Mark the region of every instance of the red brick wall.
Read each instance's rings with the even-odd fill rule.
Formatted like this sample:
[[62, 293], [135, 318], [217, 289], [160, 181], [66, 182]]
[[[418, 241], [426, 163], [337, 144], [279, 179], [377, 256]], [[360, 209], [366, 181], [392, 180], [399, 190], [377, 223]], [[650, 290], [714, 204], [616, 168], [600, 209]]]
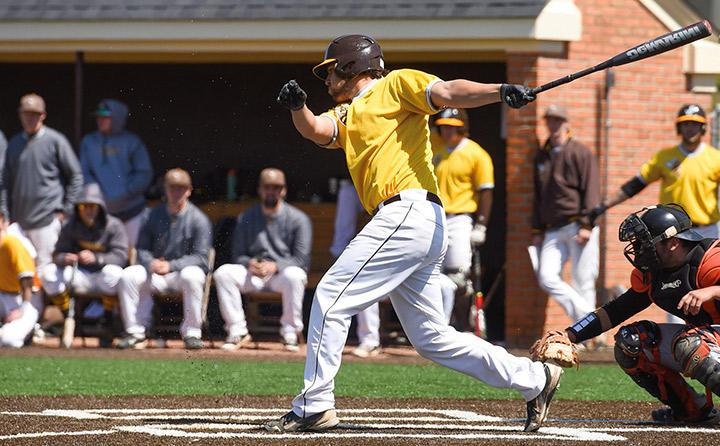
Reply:
[[[615, 84], [610, 93], [610, 116], [611, 124], [607, 167], [603, 161], [604, 137], [602, 109], [605, 73], [596, 73], [541, 94], [535, 103], [518, 111], [508, 111], [507, 128], [508, 171], [507, 176], [508, 206], [506, 312], [506, 341], [509, 346], [527, 346], [546, 329], [563, 328], [571, 322], [554, 300], [548, 298], [538, 288], [528, 260], [526, 248], [530, 239], [530, 219], [532, 190], [532, 158], [537, 140], [543, 140], [547, 137], [541, 117], [543, 110], [552, 103], [568, 106], [574, 136], [600, 154], [601, 179], [607, 173], [608, 195], [613, 195], [623, 183], [637, 173], [641, 165], [658, 150], [677, 143], [673, 118], [682, 104], [695, 101], [710, 111], [711, 95], [689, 93], [682, 67], [683, 50], [679, 49], [639, 62], [615, 68]], [[592, 0], [575, 0], [583, 15], [583, 29], [581, 41], [568, 43], [565, 56], [539, 56], [524, 54], [510, 54], [508, 60], [508, 82], [535, 86], [599, 63], [629, 47], [668, 31], [655, 17], [636, 0], [614, 0], [603, 2]], [[607, 215], [607, 223], [600, 229], [607, 241], [606, 286], [628, 285], [631, 268], [622, 255], [622, 245], [617, 239], [618, 225], [627, 214], [657, 201], [658, 185], [652, 185], [632, 199], [610, 210]], [[665, 314], [651, 308], [639, 316], [664, 321]]]

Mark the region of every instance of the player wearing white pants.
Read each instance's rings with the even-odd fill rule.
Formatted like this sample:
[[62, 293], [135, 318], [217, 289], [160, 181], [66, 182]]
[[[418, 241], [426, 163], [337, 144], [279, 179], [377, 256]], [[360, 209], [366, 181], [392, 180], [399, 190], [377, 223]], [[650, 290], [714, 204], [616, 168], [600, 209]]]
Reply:
[[62, 224], [58, 218], [54, 218], [50, 224], [39, 228], [25, 229], [24, 232], [26, 236], [32, 243], [36, 251], [37, 255], [35, 259], [38, 270], [52, 262], [52, 255], [61, 230]]
[[[470, 239], [470, 234], [473, 227], [472, 217], [468, 214], [455, 214], [446, 216], [448, 239], [448, 247], [443, 264], [443, 271], [457, 271], [462, 278], [462, 283], [466, 282], [466, 274], [471, 270], [472, 259]], [[446, 272], [440, 276], [443, 305], [443, 311], [447, 322], [450, 322], [459, 285], [458, 281], [453, 280]]]
[[156, 274], [149, 274], [145, 267], [141, 265], [134, 265], [126, 268], [123, 272], [119, 287], [119, 297], [121, 313], [126, 333], [141, 339], [145, 338], [146, 330], [152, 324], [153, 293], [181, 292], [183, 301], [183, 321], [179, 330], [183, 338], [192, 337], [201, 338], [202, 322], [201, 312], [203, 289], [206, 275], [202, 268], [195, 266], [188, 266], [179, 271], [171, 272], [164, 275]]
[[[422, 356], [481, 380], [495, 387], [517, 389], [527, 401], [535, 398], [545, 385], [543, 365], [523, 357], [515, 357], [502, 348], [493, 345], [469, 333], [461, 333], [448, 326], [443, 312], [440, 285], [441, 262], [447, 245], [443, 207], [426, 200], [427, 191], [414, 189], [401, 192], [402, 200], [381, 208], [372, 220], [353, 240], [318, 285], [311, 314], [303, 392], [293, 400], [294, 413], [306, 416], [334, 408], [334, 378], [340, 365], [342, 348], [346, 339], [351, 316], [389, 295], [402, 325], [411, 343]], [[392, 273], [379, 281], [377, 275], [379, 268]]]
[[[341, 179], [339, 183], [333, 237], [330, 251], [334, 258], [338, 258], [350, 241], [357, 233], [357, 222], [360, 214], [365, 212], [352, 181], [348, 179]], [[359, 346], [351, 351], [354, 356], [367, 357], [378, 353], [380, 345], [380, 323], [379, 304], [376, 303], [359, 312], [356, 317], [358, 342]]]
[[[67, 284], [70, 284], [75, 291], [82, 294], [95, 293], [99, 293], [103, 295], [115, 295], [117, 291], [117, 285], [123, 272], [123, 267], [116, 265], [106, 265], [99, 271], [92, 272], [80, 268], [73, 274], [73, 266], [58, 267], [54, 262], [45, 266], [40, 277], [44, 289], [50, 295], [55, 295], [64, 293], [67, 289]], [[69, 283], [72, 277], [72, 284]]]
[[[598, 275], [599, 241], [599, 227], [593, 227], [589, 240], [583, 244], [579, 243], [576, 238], [580, 225], [574, 222], [558, 228], [545, 231], [543, 240], [539, 253], [539, 263], [538, 278], [541, 288], [556, 300], [572, 320], [578, 320], [596, 308], [596, 288], [595, 283]], [[572, 272], [572, 283], [569, 284], [562, 279], [562, 266], [571, 260]]]
[[523, 86], [491, 85], [462, 80], [446, 82], [426, 73], [407, 69], [386, 72], [379, 44], [368, 35], [345, 35], [332, 40], [325, 54], [325, 60], [312, 70], [323, 80], [337, 107], [317, 116], [305, 104], [307, 95], [294, 80], [285, 83], [278, 96], [278, 102], [290, 110], [294, 125], [302, 136], [326, 147], [343, 149], [349, 170], [362, 204], [374, 217], [350, 243], [321, 280], [316, 290], [310, 317], [303, 391], [293, 399], [293, 409], [278, 419], [265, 423], [264, 428], [270, 432], [324, 431], [340, 423], [335, 410], [334, 379], [339, 368], [352, 316], [388, 295], [408, 338], [422, 356], [498, 387], [516, 389], [527, 402], [526, 431], [536, 431], [547, 417], [547, 410], [562, 373], [560, 368], [518, 357], [471, 334], [458, 332], [447, 325], [443, 312], [439, 276], [447, 245], [446, 221], [433, 169], [427, 117], [441, 108], [463, 106], [475, 107], [503, 100], [513, 107], [520, 107], [535, 99]]
[[248, 334], [247, 324], [242, 304], [241, 293], [256, 291], [271, 291], [280, 293], [282, 297], [281, 336], [294, 336], [299, 332], [303, 330], [302, 307], [307, 279], [307, 273], [299, 267], [289, 266], [278, 272], [265, 278], [251, 275], [245, 266], [236, 264], [224, 264], [213, 273], [213, 277], [218, 296], [219, 305], [229, 338], [241, 338]]

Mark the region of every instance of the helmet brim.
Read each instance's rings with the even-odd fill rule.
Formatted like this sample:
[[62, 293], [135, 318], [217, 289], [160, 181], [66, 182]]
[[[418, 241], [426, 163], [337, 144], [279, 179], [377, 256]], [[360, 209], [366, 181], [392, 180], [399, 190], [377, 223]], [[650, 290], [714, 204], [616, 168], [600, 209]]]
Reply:
[[676, 123], [689, 122], [697, 122], [702, 124], [706, 124], [707, 120], [703, 117], [698, 115], [684, 115], [686, 116], [681, 116], [676, 119]]
[[462, 127], [466, 124], [461, 120], [456, 118], [440, 118], [435, 121], [435, 126], [443, 126]]
[[337, 59], [331, 58], [332, 59], [327, 59], [322, 62], [314, 67], [313, 67], [312, 71], [315, 76], [321, 80], [325, 81], [328, 75], [327, 71], [330, 65], [333, 65], [337, 63]]
[[685, 240], [690, 241], [694, 241], [692, 242], [703, 240], [705, 237], [693, 229], [686, 229], [686, 230], [676, 234], [674, 237]]

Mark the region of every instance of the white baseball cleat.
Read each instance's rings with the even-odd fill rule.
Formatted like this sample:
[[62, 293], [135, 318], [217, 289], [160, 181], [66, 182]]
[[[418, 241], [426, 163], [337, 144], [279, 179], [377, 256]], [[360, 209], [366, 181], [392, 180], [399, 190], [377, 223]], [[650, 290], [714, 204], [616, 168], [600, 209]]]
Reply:
[[524, 429], [525, 432], [533, 432], [537, 431], [546, 419], [551, 401], [555, 392], [559, 386], [560, 379], [563, 373], [562, 368], [553, 364], [544, 364], [546, 377], [546, 382], [545, 386], [539, 395], [534, 399], [527, 403], [527, 418]]
[[319, 432], [325, 431], [335, 427], [339, 424], [339, 420], [334, 409], [327, 410], [310, 416], [305, 418], [300, 417], [291, 411], [276, 420], [265, 423], [263, 427], [267, 431], [276, 433], [297, 432], [306, 432], [304, 431]]

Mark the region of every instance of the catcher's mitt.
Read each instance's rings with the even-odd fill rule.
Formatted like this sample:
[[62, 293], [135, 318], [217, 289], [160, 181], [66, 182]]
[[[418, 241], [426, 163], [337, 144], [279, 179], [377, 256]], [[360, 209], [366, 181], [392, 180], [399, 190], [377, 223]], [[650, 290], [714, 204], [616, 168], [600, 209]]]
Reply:
[[561, 367], [579, 367], [579, 363], [577, 349], [576, 345], [572, 343], [564, 331], [553, 330], [548, 332], [531, 346], [530, 351], [532, 360], [545, 362], [551, 360]]

